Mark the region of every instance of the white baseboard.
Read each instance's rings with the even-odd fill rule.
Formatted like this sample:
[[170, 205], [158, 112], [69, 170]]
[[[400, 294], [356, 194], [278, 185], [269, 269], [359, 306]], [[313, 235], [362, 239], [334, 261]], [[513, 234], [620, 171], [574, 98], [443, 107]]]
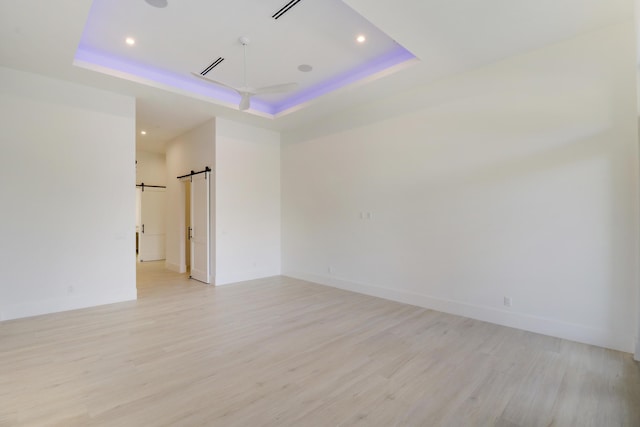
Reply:
[[215, 285], [218, 286], [228, 285], [246, 281], [259, 279], [276, 276], [280, 276], [280, 271], [244, 271], [242, 272], [222, 273], [224, 274], [217, 273], [215, 279]]
[[615, 331], [602, 330], [556, 320], [516, 312], [469, 304], [462, 302], [399, 290], [391, 289], [313, 274], [293, 271], [286, 271], [283, 275], [319, 284], [408, 304], [505, 326], [592, 345], [613, 349], [629, 353], [634, 351], [634, 341], [629, 332], [625, 334]]
[[634, 358], [636, 361], [640, 361], [640, 338], [638, 338], [638, 340], [636, 342], [636, 346], [635, 351]]
[[72, 310], [135, 300], [137, 299], [137, 292], [134, 288], [131, 292], [124, 292], [119, 294], [97, 295], [87, 296], [79, 295], [36, 301], [0, 306], [0, 320], [9, 320]]
[[173, 263], [166, 261], [165, 262], [165, 268], [171, 271], [178, 273], [185, 273], [186, 271], [186, 265], [182, 265]]

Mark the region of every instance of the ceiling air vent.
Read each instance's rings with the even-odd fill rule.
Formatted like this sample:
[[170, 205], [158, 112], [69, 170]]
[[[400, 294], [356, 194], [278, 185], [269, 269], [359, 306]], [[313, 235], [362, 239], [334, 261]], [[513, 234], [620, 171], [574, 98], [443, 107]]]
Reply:
[[203, 76], [204, 76], [214, 68], [224, 61], [224, 58], [220, 57], [219, 57], [202, 71], [202, 72], [199, 73]]
[[289, 2], [279, 10], [275, 13], [271, 17], [277, 20], [290, 10], [302, 0], [292, 0]]

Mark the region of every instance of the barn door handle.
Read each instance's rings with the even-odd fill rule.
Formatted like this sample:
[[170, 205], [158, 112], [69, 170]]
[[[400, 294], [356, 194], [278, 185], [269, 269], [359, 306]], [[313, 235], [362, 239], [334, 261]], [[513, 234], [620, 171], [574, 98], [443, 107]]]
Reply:
[[142, 225], [142, 233], [146, 232], [145, 231], [145, 227], [143, 223]]

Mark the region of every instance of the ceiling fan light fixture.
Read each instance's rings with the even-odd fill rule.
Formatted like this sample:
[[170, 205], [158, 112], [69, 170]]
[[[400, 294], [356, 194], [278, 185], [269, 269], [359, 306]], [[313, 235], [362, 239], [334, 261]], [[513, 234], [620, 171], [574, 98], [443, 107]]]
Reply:
[[145, 0], [147, 4], [157, 8], [163, 8], [167, 7], [168, 3], [168, 1], [166, 0]]
[[239, 110], [241, 111], [245, 111], [249, 109], [250, 107], [250, 100], [251, 94], [247, 92], [245, 92], [241, 94], [241, 100], [239, 106]]
[[232, 90], [239, 94], [241, 98], [239, 105], [239, 111], [245, 111], [251, 108], [251, 97], [254, 95], [278, 93], [284, 93], [296, 89], [299, 85], [296, 83], [289, 83], [269, 86], [250, 89], [247, 83], [247, 46], [250, 42], [249, 38], [245, 36], [239, 38], [239, 41], [243, 48], [244, 59], [243, 62], [243, 86], [240, 88], [231, 86], [204, 76], [205, 72], [199, 74], [194, 72], [190, 73], [194, 76], [201, 79]]

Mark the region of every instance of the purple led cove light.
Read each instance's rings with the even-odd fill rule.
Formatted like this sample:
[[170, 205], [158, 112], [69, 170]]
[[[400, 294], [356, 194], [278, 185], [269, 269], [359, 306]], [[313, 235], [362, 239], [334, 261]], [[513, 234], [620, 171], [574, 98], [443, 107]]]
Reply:
[[[76, 52], [74, 60], [98, 66], [101, 69], [95, 71], [132, 81], [167, 90], [175, 88], [188, 92], [213, 98], [219, 101], [238, 105], [240, 101], [240, 95], [233, 91], [213, 84], [208, 84], [190, 75], [184, 76], [159, 70], [139, 64], [125, 61], [116, 57], [92, 50], [81, 45]], [[266, 102], [256, 99], [251, 99], [251, 108], [270, 115], [274, 115], [274, 107]], [[154, 82], [160, 84], [154, 86]]]
[[404, 62], [416, 58], [413, 54], [399, 45], [392, 51], [354, 69], [302, 91], [297, 93], [292, 96], [273, 106], [274, 114], [277, 114], [336, 90], [359, 81]]
[[[155, 69], [144, 65], [132, 63], [104, 53], [96, 51], [81, 45], [76, 52], [75, 60], [97, 66], [93, 70], [124, 79], [171, 91], [172, 88], [198, 95], [213, 98], [224, 103], [238, 105], [240, 101], [240, 96], [231, 90], [212, 84], [207, 84], [190, 75], [185, 76]], [[362, 80], [416, 57], [400, 45], [392, 51], [354, 69], [326, 81], [294, 94], [280, 102], [271, 104], [253, 97], [251, 101], [251, 109], [273, 116], [326, 94]]]

